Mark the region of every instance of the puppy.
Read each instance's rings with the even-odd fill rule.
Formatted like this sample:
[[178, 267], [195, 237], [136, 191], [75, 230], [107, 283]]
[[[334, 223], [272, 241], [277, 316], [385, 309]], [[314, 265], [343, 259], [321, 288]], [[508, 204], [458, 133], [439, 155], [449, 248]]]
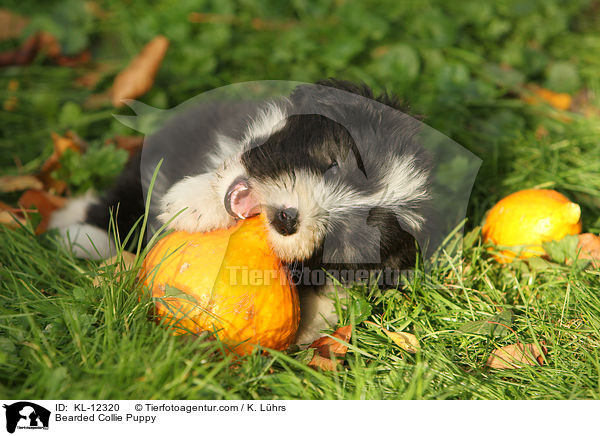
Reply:
[[[398, 109], [402, 109], [397, 100], [387, 95], [376, 98], [368, 87], [343, 81], [328, 80], [297, 87], [289, 96], [262, 102], [205, 102], [174, 116], [155, 133], [146, 138], [143, 155], [132, 161], [113, 187], [99, 199], [91, 195], [71, 202], [65, 209], [54, 214], [51, 225], [62, 232], [78, 255], [92, 257], [107, 257], [112, 249], [106, 230], [109, 225], [110, 213], [117, 211], [116, 223], [121, 235], [126, 234], [144, 212], [144, 202], [152, 174], [158, 162], [162, 162], [152, 193], [149, 221], [150, 234], [163, 224], [171, 228], [193, 232], [204, 232], [231, 226], [237, 221], [261, 213], [267, 217], [269, 242], [298, 285], [301, 298], [301, 323], [296, 343], [305, 344], [319, 336], [319, 331], [335, 321], [332, 301], [327, 294], [332, 276], [343, 282], [366, 280], [385, 271], [403, 271], [413, 266], [417, 255], [416, 235], [426, 232], [431, 169], [428, 158], [416, 139], [418, 122]], [[385, 287], [398, 285], [396, 276], [395, 283], [378, 283]]]

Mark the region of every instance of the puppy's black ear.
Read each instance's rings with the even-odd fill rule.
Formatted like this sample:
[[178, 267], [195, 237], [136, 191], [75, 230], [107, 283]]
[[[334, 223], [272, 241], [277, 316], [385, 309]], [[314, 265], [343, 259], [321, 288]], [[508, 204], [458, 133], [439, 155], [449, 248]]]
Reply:
[[[380, 237], [380, 256], [381, 264], [378, 266], [382, 273], [379, 284], [382, 289], [391, 288], [398, 286], [397, 280], [401, 274], [413, 269], [417, 263], [418, 256], [421, 255], [416, 238], [410, 233], [402, 228], [394, 211], [384, 207], [376, 207], [371, 210], [367, 219], [367, 224], [372, 227], [376, 227], [379, 231]], [[383, 281], [381, 279], [390, 277], [395, 278], [391, 282]]]

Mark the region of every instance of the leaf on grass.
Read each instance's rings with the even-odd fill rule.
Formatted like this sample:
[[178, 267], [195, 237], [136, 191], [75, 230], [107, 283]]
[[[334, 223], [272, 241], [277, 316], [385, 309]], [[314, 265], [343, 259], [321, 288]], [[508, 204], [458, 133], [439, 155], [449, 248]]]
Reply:
[[314, 349], [314, 354], [308, 365], [314, 368], [317, 368], [328, 371], [334, 371], [336, 368], [336, 362], [330, 358], [334, 356], [337, 358], [344, 358], [347, 352], [348, 347], [333, 338], [337, 338], [347, 343], [351, 339], [352, 331], [351, 325], [339, 327], [331, 336], [333, 337], [325, 336], [320, 338], [313, 342], [309, 347], [309, 349]]
[[52, 137], [54, 150], [51, 156], [43, 163], [39, 177], [48, 191], [59, 194], [63, 193], [66, 189], [67, 185], [65, 181], [56, 179], [52, 176], [52, 172], [60, 168], [60, 158], [66, 150], [72, 150], [78, 153], [81, 153], [82, 149], [86, 148], [86, 144], [74, 132], [70, 131], [63, 136], [61, 136], [53, 132], [51, 133]]
[[483, 320], [472, 321], [464, 323], [459, 329], [460, 332], [497, 336], [499, 337], [504, 336], [510, 332], [510, 328], [513, 324], [514, 314], [512, 310], [508, 309]]
[[29, 37], [16, 49], [0, 53], [0, 66], [19, 65], [27, 65], [40, 53], [56, 60], [60, 57], [60, 45], [54, 36], [46, 32], [37, 32]]
[[27, 221], [23, 216], [23, 211], [19, 208], [15, 208], [8, 204], [0, 201], [0, 225], [6, 226], [10, 228], [17, 228], [22, 225], [26, 225]]
[[17, 38], [21, 36], [23, 31], [29, 22], [28, 18], [18, 15], [9, 10], [5, 9], [0, 9], [0, 41]]
[[[104, 269], [105, 271], [107, 267], [113, 267], [114, 265], [114, 270], [111, 270], [111, 274], [115, 276], [117, 282], [119, 282], [121, 273], [125, 271], [129, 271], [134, 267], [136, 259], [136, 254], [126, 251], [122, 251], [120, 255], [116, 255], [106, 260], [100, 264], [99, 269]], [[98, 287], [102, 282], [105, 276], [101, 275], [97, 275], [92, 282], [94, 287]]]
[[43, 185], [41, 181], [36, 177], [32, 175], [16, 175], [12, 176], [0, 176], [0, 192], [4, 193], [9, 192], [23, 191], [29, 189], [42, 189]]
[[591, 260], [592, 266], [595, 268], [600, 268], [600, 236], [595, 235], [590, 233], [587, 233], [578, 235], [578, 243], [577, 248], [579, 251], [579, 259]]
[[308, 365], [311, 367], [321, 369], [325, 371], [336, 371], [336, 362], [328, 358], [323, 357], [318, 354], [320, 353], [315, 353], [312, 359]]
[[592, 233], [583, 233], [578, 236], [577, 249], [579, 253], [579, 259], [590, 260], [592, 261], [592, 266], [595, 268], [600, 268], [600, 236], [597, 236]]
[[547, 353], [546, 347], [542, 345], [541, 349], [535, 344], [526, 344], [516, 343], [494, 350], [486, 362], [486, 366], [496, 369], [513, 369], [520, 368], [526, 365], [536, 366], [545, 364], [544, 357]]
[[571, 107], [572, 103], [572, 97], [566, 93], [558, 93], [545, 88], [535, 86], [531, 86], [530, 89], [533, 94], [522, 97], [524, 101], [529, 104], [538, 104], [542, 102], [546, 103], [557, 109], [565, 111]]
[[344, 357], [348, 349], [348, 347], [333, 338], [337, 338], [347, 343], [351, 339], [352, 329], [351, 325], [339, 327], [331, 336], [333, 337], [326, 336], [319, 338], [310, 345], [309, 348], [315, 348], [320, 356], [328, 358], [333, 354], [337, 357]]
[[157, 36], [149, 42], [125, 70], [118, 74], [113, 83], [111, 91], [111, 101], [115, 107], [120, 107], [124, 105], [123, 99], [134, 99], [146, 93], [153, 85], [155, 76], [159, 68], [166, 53], [169, 43], [168, 39], [163, 36]]
[[372, 307], [365, 298], [353, 296], [350, 306], [351, 313], [353, 314], [354, 318], [353, 320], [355, 324], [359, 324], [369, 318], [372, 312]]
[[7, 210], [3, 209], [5, 210], [0, 210], [0, 225], [6, 226], [10, 228], [17, 228], [21, 226], [26, 224], [26, 220], [22, 217], [15, 213], [11, 210]]
[[542, 242], [542, 246], [547, 255], [554, 261], [560, 263], [565, 263], [569, 260], [573, 260], [577, 253], [578, 236], [574, 235], [568, 235], [557, 241]]
[[403, 332], [392, 332], [382, 327], [383, 332], [397, 345], [404, 350], [411, 353], [415, 353], [421, 350], [420, 344], [418, 340], [414, 334]]
[[37, 226], [35, 232], [38, 234], [44, 233], [47, 229], [51, 216], [54, 211], [63, 207], [66, 203], [66, 198], [53, 195], [41, 190], [28, 190], [22, 195], [18, 201], [20, 206], [26, 209], [36, 208], [41, 216], [41, 220]]

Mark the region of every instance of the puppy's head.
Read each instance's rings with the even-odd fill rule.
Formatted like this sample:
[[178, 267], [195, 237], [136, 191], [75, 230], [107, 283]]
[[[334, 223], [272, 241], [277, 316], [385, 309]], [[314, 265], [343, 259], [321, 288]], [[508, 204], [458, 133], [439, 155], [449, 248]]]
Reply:
[[[407, 240], [424, 226], [423, 206], [428, 198], [428, 168], [421, 150], [411, 142], [414, 131], [411, 118], [391, 109], [383, 110], [382, 105], [355, 93], [320, 86], [298, 89], [290, 99], [280, 105], [270, 104], [250, 127], [246, 136], [246, 148], [239, 159], [243, 174], [232, 181], [224, 199], [226, 208], [232, 215], [243, 218], [262, 211], [268, 219], [270, 241], [277, 255], [286, 262], [315, 260], [319, 264], [340, 264], [344, 265], [385, 264], [394, 259], [394, 267], [403, 262], [396, 259], [399, 249], [411, 246], [414, 260], [414, 240], [407, 245]], [[362, 95], [371, 91], [362, 89]]]

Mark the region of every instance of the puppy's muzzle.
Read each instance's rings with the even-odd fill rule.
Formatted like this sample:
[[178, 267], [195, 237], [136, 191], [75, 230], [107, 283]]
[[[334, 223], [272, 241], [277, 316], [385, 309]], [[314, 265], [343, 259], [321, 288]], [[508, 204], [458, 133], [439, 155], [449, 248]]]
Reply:
[[232, 183], [227, 190], [224, 199], [224, 205], [227, 212], [232, 216], [238, 219], [245, 219], [260, 213], [261, 209], [260, 203], [254, 194], [251, 188], [248, 180], [244, 177], [237, 177]]
[[277, 209], [273, 209], [269, 214], [269, 220], [271, 224], [279, 234], [286, 236], [294, 234], [297, 230], [298, 220], [298, 209], [290, 207], [289, 208]]

